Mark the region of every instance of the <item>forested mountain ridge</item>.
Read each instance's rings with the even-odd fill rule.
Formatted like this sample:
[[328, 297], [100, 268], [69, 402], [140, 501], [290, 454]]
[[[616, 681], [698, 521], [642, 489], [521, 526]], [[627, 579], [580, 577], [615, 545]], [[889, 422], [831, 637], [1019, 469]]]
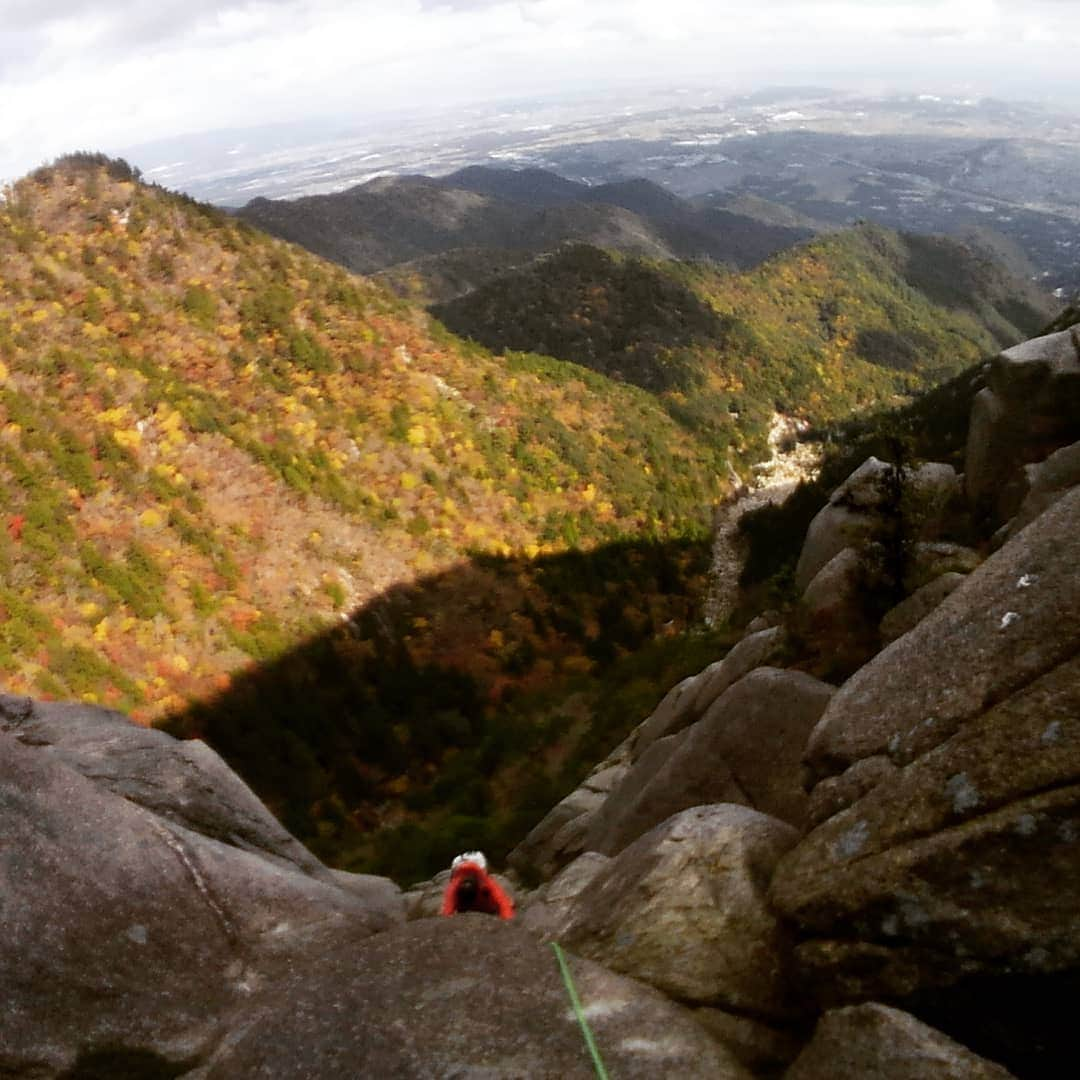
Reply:
[[948, 238], [905, 235], [868, 225], [818, 238], [776, 255], [755, 269], [738, 273], [706, 265], [646, 260], [578, 245], [501, 274], [465, 295], [430, 309], [454, 331], [493, 348], [531, 349], [576, 362], [658, 394], [677, 418], [705, 425], [723, 440], [722, 418], [739, 417], [731, 445], [741, 449], [762, 436], [774, 409], [829, 421], [894, 397], [921, 391], [1045, 325], [1057, 306], [1030, 282], [998, 266], [986, 251]]
[[669, 419], [646, 395], [552, 360], [495, 357], [459, 342], [381, 289], [204, 207], [138, 183], [127, 166], [89, 156], [40, 171], [9, 189], [0, 210], [0, 477], [6, 515], [0, 535], [0, 668], [9, 691], [100, 700], [148, 721], [225, 688], [237, 671], [283, 652], [393, 586], [452, 565], [470, 553], [532, 557], [634, 536], [663, 537], [701, 528], [721, 487], [719, 454]]
[[238, 212], [242, 219], [361, 273], [369, 273], [424, 258], [480, 248], [526, 256], [552, 250], [567, 242], [588, 243], [615, 250], [661, 258], [704, 258], [746, 267], [810, 235], [805, 229], [763, 223], [750, 217], [711, 208], [700, 209], [645, 180], [589, 187], [540, 170], [520, 171], [475, 167], [438, 179], [421, 176], [382, 177], [340, 193], [305, 197], [291, 201], [255, 199]]

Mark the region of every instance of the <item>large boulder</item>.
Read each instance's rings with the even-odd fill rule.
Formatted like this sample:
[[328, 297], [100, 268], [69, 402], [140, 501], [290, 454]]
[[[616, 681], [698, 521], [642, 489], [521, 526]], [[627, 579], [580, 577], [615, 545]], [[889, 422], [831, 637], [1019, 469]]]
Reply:
[[858, 548], [883, 538], [903, 521], [906, 536], [933, 537], [943, 526], [959, 493], [959, 480], [951, 466], [929, 462], [917, 468], [899, 468], [871, 456], [833, 492], [828, 503], [811, 521], [796, 568], [794, 585], [803, 592], [820, 570], [845, 548]]
[[765, 891], [777, 861], [797, 841], [797, 831], [785, 823], [740, 805], [697, 806], [665, 821], [602, 867], [578, 896], [557, 936], [573, 950], [657, 987], [676, 999], [762, 1017], [784, 1017], [792, 1011], [787, 979], [789, 937], [766, 901]]
[[780, 655], [785, 647], [785, 633], [781, 627], [770, 627], [746, 636], [732, 648], [724, 658], [710, 665], [697, 675], [678, 684], [663, 700], [652, 715], [637, 728], [634, 737], [632, 759], [636, 761], [658, 739], [679, 732], [701, 717], [725, 690], [755, 668], [765, 665]]
[[578, 896], [609, 861], [609, 857], [593, 852], [586, 852], [565, 867], [552, 879], [531, 895], [521, 909], [519, 925], [546, 939], [551, 937], [565, 920]]
[[966, 722], [1066, 660], [1080, 648], [1080, 549], [1080, 489], [1073, 489], [971, 574], [924, 620], [881, 652], [841, 687], [815, 728], [807, 748], [807, 759], [818, 779], [842, 771], [861, 758], [887, 753], [901, 764], [945, 740]]
[[946, 572], [934, 578], [888, 611], [882, 619], [879, 628], [881, 638], [887, 643], [892, 641], [911, 630], [940, 605], [965, 579], [965, 574], [954, 572]]
[[1080, 490], [1073, 490], [971, 574], [933, 613], [879, 655], [836, 693], [811, 740], [807, 755], [818, 777], [838, 773], [837, 787], [813, 805], [830, 814], [781, 861], [772, 883], [772, 900], [803, 936], [795, 955], [806, 986], [824, 1003], [874, 999], [934, 1007], [936, 1025], [947, 1031], [971, 1031], [973, 1014], [998, 1040], [1003, 1062], [1030, 1059], [1041, 1069], [1071, 1043], [1073, 1021], [1056, 1003], [1080, 984], [1080, 594]]
[[350, 892], [288, 865], [288, 860], [230, 846], [120, 796], [80, 774], [47, 746], [27, 747], [9, 733], [0, 733], [0, 956], [1, 1074], [16, 1076], [125, 1075], [136, 1061], [155, 1075], [176, 1075], [201, 1057], [220, 1038], [223, 1015], [277, 976], [305, 949], [311, 934], [336, 929], [358, 938], [386, 928], [389, 920]]
[[209, 746], [199, 740], [180, 741], [161, 731], [138, 726], [121, 713], [79, 703], [43, 702], [19, 696], [0, 695], [0, 728], [25, 745], [36, 747], [53, 759], [94, 780], [96, 785], [193, 831], [324, 879], [331, 873], [278, 822], [258, 798]]
[[1029, 340], [1001, 353], [990, 365], [987, 387], [976, 396], [969, 427], [965, 464], [965, 488], [968, 500], [977, 515], [996, 521], [1011, 518], [1024, 494], [1023, 465], [1044, 459], [1054, 449], [1075, 441], [1080, 431], [1080, 331], [1075, 328]]
[[1013, 536], [1061, 498], [1070, 489], [1080, 484], [1080, 442], [1075, 442], [1054, 452], [1043, 461], [1024, 467], [1026, 495], [1016, 515], [1010, 522], [1007, 529], [1007, 537]]
[[877, 616], [878, 599], [885, 569], [882, 546], [876, 543], [867, 543], [858, 548], [846, 547], [833, 557], [816, 573], [803, 593], [797, 610], [798, 634], [804, 640], [812, 641], [815, 653], [826, 661], [821, 666], [831, 671], [853, 671], [872, 656], [878, 647]]
[[965, 1047], [906, 1013], [878, 1002], [828, 1011], [818, 1023], [811, 1040], [784, 1076], [784, 1080], [951, 1080], [1008, 1080], [1013, 1075], [1002, 1067], [973, 1053]]
[[989, 387], [1005, 401], [1022, 402], [1036, 415], [1056, 416], [1062, 424], [1080, 417], [1080, 327], [1075, 326], [1066, 330], [1030, 339], [1003, 351], [992, 361], [987, 379]]
[[[194, 1074], [202, 1080], [263, 1076], [283, 1080], [333, 1080], [352, 1075], [400, 1078], [458, 1077], [587, 1078], [596, 1074], [552, 950], [521, 930], [481, 914], [417, 922], [370, 940], [330, 937], [315, 947], [288, 974], [245, 1006], [238, 1022], [207, 1066]], [[751, 1080], [750, 1074], [708, 1036], [690, 1015], [649, 988], [575, 956], [567, 956], [572, 978], [605, 1065], [613, 1076], [646, 1080], [664, 1076], [721, 1080]]]
[[756, 669], [728, 689], [692, 728], [654, 743], [593, 818], [585, 848], [613, 856], [638, 837], [673, 814], [696, 805], [720, 802], [742, 803], [802, 828], [807, 821], [807, 796], [803, 789], [801, 759], [806, 741], [833, 694], [834, 688], [802, 672], [764, 667]]

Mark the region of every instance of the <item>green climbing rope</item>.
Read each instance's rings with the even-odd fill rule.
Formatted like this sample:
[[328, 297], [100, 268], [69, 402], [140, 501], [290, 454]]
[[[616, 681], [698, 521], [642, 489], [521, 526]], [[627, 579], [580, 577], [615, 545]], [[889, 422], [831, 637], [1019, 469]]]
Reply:
[[609, 1078], [585, 1015], [563, 952], [557, 942], [552, 942], [551, 946], [556, 956], [572, 1006], [582, 1031], [584, 1039], [594, 1064], [597, 1076], [601, 1080], [609, 1080]]

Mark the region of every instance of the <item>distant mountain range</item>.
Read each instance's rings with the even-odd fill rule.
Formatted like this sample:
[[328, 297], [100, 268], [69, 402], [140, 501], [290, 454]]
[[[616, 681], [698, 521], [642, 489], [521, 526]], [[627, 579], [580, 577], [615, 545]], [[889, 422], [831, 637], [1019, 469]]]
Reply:
[[312, 196], [290, 201], [255, 199], [238, 212], [242, 219], [360, 273], [370, 273], [420, 259], [440, 255], [461, 262], [462, 253], [481, 248], [493, 252], [499, 268], [572, 241], [628, 253], [666, 259], [704, 259], [746, 268], [812, 234], [807, 228], [766, 223], [751, 216], [713, 208], [698, 208], [646, 180], [589, 186], [537, 169], [515, 170], [474, 167], [437, 179], [420, 176], [384, 177], [337, 194]]
[[1080, 288], [1080, 115], [1053, 106], [933, 92], [884, 95], [853, 94], [812, 87], [781, 87], [726, 99], [711, 93], [623, 100], [615, 109], [610, 100], [568, 103], [516, 102], [513, 110], [479, 110], [448, 117], [443, 113], [399, 119], [391, 126], [342, 122], [216, 133], [132, 149], [130, 154], [155, 180], [234, 207], [257, 195], [289, 198], [351, 188], [376, 176], [446, 175], [476, 164], [547, 170], [596, 187], [644, 178], [695, 204], [757, 217], [761, 199], [787, 209], [769, 210], [761, 220], [802, 228], [835, 228], [864, 220], [916, 232], [957, 234], [974, 227], [995, 230], [1020, 246], [1049, 290], [1060, 289], [1065, 300]]
[[[988, 250], [946, 238], [897, 234], [872, 225], [805, 242], [739, 274], [706, 265], [642, 259], [576, 245], [497, 275], [467, 294], [430, 308], [451, 330], [496, 350], [508, 348], [548, 353], [655, 392], [682, 422], [705, 425], [715, 439], [743, 447], [766, 429], [773, 409], [835, 419], [867, 403], [920, 391], [1045, 325], [1058, 306], [1027, 279], [1014, 275]], [[728, 432], [717, 418], [738, 415], [738, 424]]]

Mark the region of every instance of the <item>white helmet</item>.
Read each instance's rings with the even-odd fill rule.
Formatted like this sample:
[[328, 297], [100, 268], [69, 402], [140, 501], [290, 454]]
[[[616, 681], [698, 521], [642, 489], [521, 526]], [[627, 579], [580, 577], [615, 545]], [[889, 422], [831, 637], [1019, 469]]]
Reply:
[[486, 858], [482, 852], [478, 851], [466, 852], [455, 857], [452, 862], [451, 869], [453, 871], [463, 864], [470, 863], [477, 865], [483, 870], [487, 870], [487, 863]]

